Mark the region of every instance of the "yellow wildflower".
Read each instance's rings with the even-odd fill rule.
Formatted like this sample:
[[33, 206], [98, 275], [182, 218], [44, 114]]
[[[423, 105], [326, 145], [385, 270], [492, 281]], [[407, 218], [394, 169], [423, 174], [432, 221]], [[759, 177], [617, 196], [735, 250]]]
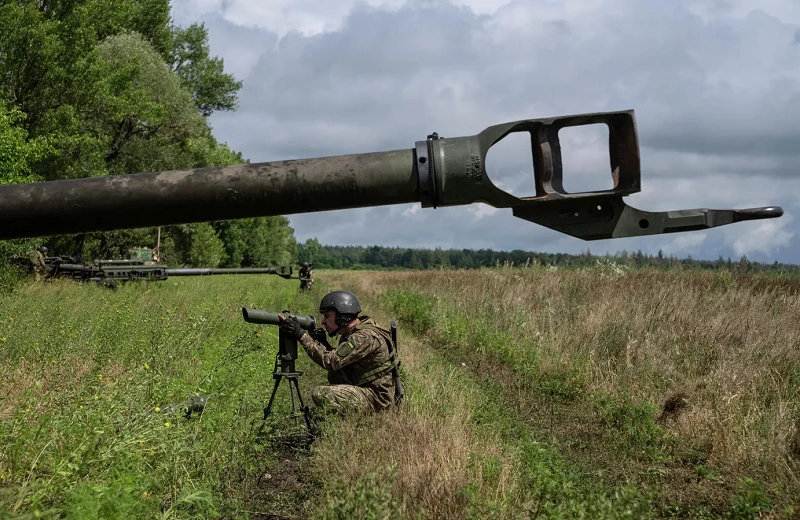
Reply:
[[150, 368], [149, 364], [145, 363], [144, 366], [145, 369], [149, 369]]
[[168, 428], [172, 425], [168, 422], [165, 422], [164, 425], [167, 429]]
[[161, 411], [160, 407], [155, 407], [155, 412], [159, 412]]

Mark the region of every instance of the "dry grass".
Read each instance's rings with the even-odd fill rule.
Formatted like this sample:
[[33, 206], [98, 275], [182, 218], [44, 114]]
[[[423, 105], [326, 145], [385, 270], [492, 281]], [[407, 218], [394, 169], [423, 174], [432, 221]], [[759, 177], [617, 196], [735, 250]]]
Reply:
[[[800, 489], [800, 328], [800, 283], [761, 276], [646, 270], [629, 271], [609, 265], [593, 269], [561, 270], [538, 268], [448, 271], [337, 273], [328, 282], [329, 287], [348, 287], [375, 308], [379, 294], [392, 287], [429, 296], [443, 314], [468, 316], [510, 336], [521, 355], [535, 359], [539, 373], [579, 373], [586, 395], [622, 396], [661, 407], [656, 420], [676, 441], [678, 459], [687, 469], [675, 469], [668, 478], [681, 480], [667, 496], [679, 502], [687, 494], [724, 504], [734, 482], [718, 487], [719, 480], [698, 478], [693, 466], [698, 464], [730, 477], [747, 475], [791, 494]], [[466, 464], [472, 454], [478, 453], [503, 460], [503, 477], [481, 493], [499, 496], [514, 492], [513, 464], [496, 439], [477, 429], [470, 420], [475, 404], [464, 392], [465, 385], [448, 384], [448, 370], [425, 362], [428, 346], [403, 338], [402, 355], [420, 401], [410, 401], [402, 415], [383, 415], [369, 424], [372, 435], [351, 445], [328, 438], [319, 446], [319, 470], [357, 478], [387, 462], [399, 463], [393, 496], [405, 498], [405, 508], [417, 503], [430, 517], [449, 518], [463, 514], [463, 486], [475, 481]], [[580, 424], [581, 416], [562, 411], [549, 417], [554, 435], [575, 439], [596, 433]], [[343, 423], [348, 435], [357, 435], [363, 425]], [[434, 399], [448, 403], [448, 409], [429, 409]], [[518, 411], [524, 409], [526, 396], [521, 392]], [[547, 412], [540, 409], [532, 420], [542, 420]], [[435, 335], [448, 328], [438, 323]], [[479, 352], [483, 345], [468, 345]], [[543, 404], [530, 402], [530, 409]]]
[[437, 271], [375, 274], [371, 284], [384, 287], [412, 287], [419, 292], [437, 296], [441, 305], [471, 313], [476, 319], [487, 320], [538, 351], [542, 370], [580, 367], [589, 390], [604, 394], [626, 394], [639, 401], [667, 404], [680, 393], [686, 404], [670, 414], [669, 426], [679, 436], [710, 443], [709, 461], [737, 473], [746, 468], [765, 476], [777, 474], [797, 484], [797, 459], [793, 460], [792, 445], [798, 434], [800, 375], [800, 300], [796, 285], [755, 277], [735, 278], [729, 274], [616, 270], [609, 268], [572, 271], [535, 269], [449, 272]]
[[[475, 399], [465, 387], [459, 371], [447, 371], [439, 364], [426, 362], [423, 348], [414, 340], [402, 338], [403, 362], [410, 376], [406, 380], [408, 394], [401, 413], [391, 412], [358, 420], [335, 423], [335, 434], [322, 437], [314, 444], [315, 471], [322, 480], [334, 474], [346, 482], [353, 482], [371, 472], [383, 472], [396, 463], [392, 493], [401, 499], [403, 517], [414, 517], [420, 513], [425, 518], [462, 518], [468, 501], [463, 492], [465, 487], [474, 482], [481, 483], [477, 491], [485, 497], [497, 499], [514, 491], [513, 462], [490, 432], [478, 430], [471, 420]], [[487, 483], [480, 464], [470, 464], [476, 455], [501, 461], [499, 472]]]
[[[31, 402], [31, 411], [39, 414], [51, 412], [50, 408], [59, 406], [59, 394], [68, 390], [87, 376], [94, 366], [94, 362], [79, 354], [70, 354], [65, 359], [53, 360], [47, 364], [34, 363], [22, 358], [15, 367], [5, 373], [3, 383], [0, 387], [0, 419], [9, 418], [17, 407], [27, 400]], [[119, 364], [107, 366], [102, 380], [97, 382], [102, 386], [122, 377], [128, 377], [124, 368]]]
[[[336, 474], [346, 482], [353, 482], [372, 472], [387, 475], [387, 469], [393, 467], [392, 494], [400, 500], [402, 517], [453, 519], [463, 518], [469, 506], [465, 490], [470, 485], [487, 501], [501, 501], [503, 497], [516, 495], [516, 461], [513, 453], [508, 453], [492, 429], [478, 427], [472, 419], [480, 400], [479, 391], [468, 382], [469, 374], [465, 367], [452, 368], [434, 360], [435, 354], [427, 345], [422, 344], [401, 327], [398, 340], [405, 375], [406, 396], [401, 410], [335, 423], [335, 434], [321, 437], [314, 444], [315, 472], [322, 480]], [[386, 326], [393, 317], [380, 310], [373, 298], [384, 289], [380, 275], [375, 273], [365, 276], [352, 273], [343, 273], [325, 281], [329, 287], [348, 287], [357, 292], [362, 301], [372, 303], [365, 311]], [[484, 475], [483, 459], [497, 462], [490, 475]]]

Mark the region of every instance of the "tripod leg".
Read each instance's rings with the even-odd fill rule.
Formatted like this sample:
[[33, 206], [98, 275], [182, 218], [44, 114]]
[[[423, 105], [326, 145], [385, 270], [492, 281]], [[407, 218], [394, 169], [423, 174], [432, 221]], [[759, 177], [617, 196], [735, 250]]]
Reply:
[[311, 427], [309, 415], [309, 410], [307, 406], [303, 402], [302, 397], [299, 386], [299, 383], [297, 379], [292, 380], [296, 389], [297, 394], [301, 409], [303, 413], [305, 424], [308, 431], [311, 431]]
[[265, 421], [271, 410], [274, 400], [280, 381], [280, 377], [276, 377], [274, 385], [269, 402], [267, 406], [264, 410], [263, 420]]

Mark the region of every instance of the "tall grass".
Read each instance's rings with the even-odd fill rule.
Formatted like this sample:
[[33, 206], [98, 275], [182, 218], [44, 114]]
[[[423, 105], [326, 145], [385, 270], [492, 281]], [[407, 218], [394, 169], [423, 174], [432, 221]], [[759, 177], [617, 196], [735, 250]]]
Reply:
[[[71, 518], [206, 518], [220, 516], [242, 516], [249, 510], [300, 512], [306, 504], [293, 502], [297, 497], [265, 484], [264, 476], [283, 461], [267, 440], [256, 438], [252, 431], [272, 387], [271, 373], [276, 347], [277, 329], [244, 323], [240, 315], [242, 305], [281, 310], [290, 306], [308, 313], [316, 296], [298, 293], [296, 284], [273, 277], [247, 276], [129, 284], [114, 292], [91, 285], [80, 286], [64, 281], [26, 285], [0, 302], [0, 485], [0, 517], [31, 518], [40, 515]], [[204, 414], [187, 419], [179, 412], [166, 413], [161, 409], [198, 394], [209, 396]]]
[[486, 381], [482, 391], [501, 393], [508, 412], [526, 421], [538, 440], [550, 440], [585, 476], [609, 483], [637, 483], [644, 492], [657, 491], [657, 515], [736, 515], [769, 510], [780, 516], [798, 507], [799, 485], [800, 355], [798, 280], [725, 273], [629, 270], [607, 265], [589, 269], [555, 270], [545, 268], [373, 273], [348, 278], [354, 290], [384, 304], [406, 330], [415, 330], [423, 344], [448, 357], [451, 366], [464, 365]]
[[[64, 517], [69, 518], [624, 518], [665, 517], [720, 518], [792, 517], [799, 509], [800, 414], [799, 281], [765, 276], [621, 269], [608, 263], [591, 269], [557, 270], [542, 268], [409, 272], [319, 272], [313, 293], [299, 293], [294, 282], [259, 276], [194, 278], [125, 285], [117, 292], [65, 282], [26, 284], [0, 301], [0, 518]], [[400, 410], [369, 416], [329, 417], [308, 451], [289, 432], [287, 389], [282, 390], [265, 436], [255, 432], [271, 388], [277, 329], [244, 323], [239, 308], [248, 306], [313, 314], [324, 291], [340, 288], [356, 291], [366, 312], [384, 324], [397, 318], [407, 398]], [[163, 408], [197, 394], [210, 396], [204, 414], [187, 419]], [[304, 397], [326, 376], [301, 353], [298, 363]]]

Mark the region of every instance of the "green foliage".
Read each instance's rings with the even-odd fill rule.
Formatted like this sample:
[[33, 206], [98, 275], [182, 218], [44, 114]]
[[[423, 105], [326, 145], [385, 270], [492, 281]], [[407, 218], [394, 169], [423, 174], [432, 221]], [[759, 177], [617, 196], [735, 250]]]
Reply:
[[157, 51], [140, 34], [127, 32], [110, 36], [98, 45], [99, 54], [106, 64], [104, 87], [97, 102], [93, 120], [89, 122], [106, 140], [105, 158], [110, 174], [130, 173], [179, 168], [187, 165], [181, 149], [186, 140], [202, 132], [206, 124], [192, 102], [192, 93], [183, 88], [180, 80], [169, 68]]
[[316, 238], [310, 238], [305, 243], [297, 245], [298, 253], [298, 260], [301, 262], [308, 262], [316, 266], [325, 264], [327, 259], [327, 253], [325, 249]]
[[225, 252], [223, 243], [217, 236], [209, 223], [198, 223], [191, 226], [189, 236], [190, 236], [191, 246], [188, 250], [188, 259], [191, 265], [200, 266], [217, 267], [222, 260]]
[[281, 216], [274, 216], [216, 222], [212, 223], [224, 244], [226, 257], [222, 265], [233, 267], [239, 266], [246, 267], [251, 267], [295, 264], [297, 257], [297, 244], [288, 220]]
[[314, 518], [318, 520], [348, 520], [352, 519], [377, 520], [398, 520], [402, 518], [399, 511], [399, 502], [392, 496], [393, 473], [394, 469], [390, 468], [390, 472], [371, 472], [355, 482], [336, 481], [325, 494], [324, 503], [315, 513]]
[[595, 404], [598, 417], [602, 424], [614, 431], [613, 437], [618, 447], [642, 457], [658, 460], [664, 457], [664, 430], [655, 422], [657, 407], [650, 403], [632, 403], [628, 397], [600, 397]]
[[[205, 117], [217, 110], [234, 110], [241, 83], [225, 72], [222, 59], [210, 55], [206, 28], [196, 24], [184, 29], [171, 25], [169, 0], [52, 0], [45, 2], [26, 0], [0, 5], [0, 144], [1, 184], [240, 164], [246, 162], [241, 154], [216, 141]], [[221, 263], [230, 267], [287, 264], [297, 259], [296, 244], [287, 220], [279, 216], [218, 225], [169, 226], [163, 229], [164, 249], [173, 265], [215, 266]], [[55, 254], [79, 254], [87, 259], [115, 257], [131, 247], [155, 247], [156, 228], [53, 237], [43, 240]], [[235, 239], [221, 251], [220, 241], [228, 238], [225, 231]]]
[[740, 520], [761, 518], [761, 513], [769, 512], [773, 508], [772, 501], [765, 494], [761, 484], [750, 478], [743, 478], [740, 490], [733, 496], [732, 501], [731, 508], [727, 516], [733, 519]]
[[193, 102], [202, 115], [207, 116], [217, 110], [235, 110], [237, 103], [236, 92], [241, 88], [242, 82], [235, 80], [232, 75], [223, 73], [223, 63], [221, 59], [210, 57], [207, 32], [204, 25], [193, 24], [187, 28], [174, 30], [172, 70], [176, 72], [189, 90], [193, 92]]
[[792, 276], [800, 273], [800, 265], [778, 263], [764, 264], [750, 261], [735, 263], [730, 259], [706, 260], [648, 255], [639, 251], [630, 254], [624, 251], [616, 255], [592, 255], [590, 251], [578, 254], [556, 253], [517, 250], [507, 251], [497, 251], [490, 249], [432, 249], [351, 245], [352, 246], [330, 245], [320, 246], [318, 239], [312, 238], [299, 246], [302, 255], [306, 247], [313, 247], [316, 268], [346, 269], [471, 269], [490, 267], [525, 267], [548, 266], [573, 269], [602, 267], [612, 276], [633, 268], [717, 270], [724, 274], [723, 279], [730, 283], [732, 273], [740, 280], [743, 274], [755, 272], [769, 272], [781, 276]]
[[36, 239], [18, 239], [10, 240], [0, 241], [0, 295], [14, 291], [20, 283], [24, 281], [28, 273], [26, 269], [12, 263], [11, 259], [18, 256], [26, 257], [28, 252], [40, 245]]
[[[291, 308], [309, 314], [320, 293], [298, 295], [296, 284], [274, 277], [256, 276], [180, 279], [174, 282], [129, 284], [114, 292], [91, 285], [80, 286], [66, 281], [29, 285], [0, 300], [0, 370], [3, 419], [0, 423], [0, 517], [119, 518], [242, 518], [245, 510], [272, 510], [271, 497], [257, 486], [265, 466], [282, 461], [281, 453], [267, 448], [253, 433], [252, 424], [258, 425], [272, 382], [270, 372], [277, 348], [277, 328], [249, 325], [241, 319], [241, 306], [254, 304], [267, 309]], [[203, 416], [186, 419], [181, 413], [166, 413], [160, 409], [199, 393], [209, 398]], [[289, 394], [284, 387], [276, 395], [275, 416], [266, 426], [281, 426], [288, 418]], [[324, 381], [324, 372], [309, 370], [301, 382], [306, 396], [310, 385]], [[287, 503], [286, 515], [305, 514], [302, 494]], [[307, 368], [308, 358], [301, 358], [297, 367]]]
[[32, 165], [53, 153], [54, 149], [48, 138], [42, 138], [28, 139], [28, 133], [22, 125], [26, 115], [20, 111], [18, 107], [12, 105], [8, 107], [0, 99], [0, 166], [0, 184], [12, 184], [34, 182], [43, 180], [32, 172]]
[[435, 322], [436, 317], [435, 312], [436, 306], [436, 302], [430, 298], [413, 292], [392, 289], [388, 289], [382, 296], [382, 303], [397, 314], [398, 318], [414, 332], [420, 334], [424, 334], [432, 328]]

